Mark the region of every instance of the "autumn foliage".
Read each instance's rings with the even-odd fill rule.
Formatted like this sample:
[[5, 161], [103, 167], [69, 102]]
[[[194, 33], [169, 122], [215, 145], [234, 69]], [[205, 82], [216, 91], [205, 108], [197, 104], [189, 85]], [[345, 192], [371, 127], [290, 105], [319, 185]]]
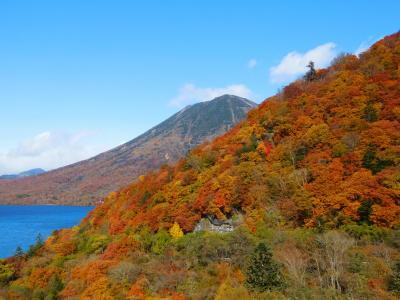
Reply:
[[[184, 299], [177, 287], [186, 275], [197, 270], [189, 268], [191, 264], [208, 265], [200, 258], [184, 262], [174, 259], [176, 252], [186, 248], [181, 244], [202, 218], [211, 217], [223, 222], [237, 215], [245, 216], [241, 226], [256, 237], [265, 236], [265, 227], [294, 228], [310, 228], [317, 231], [359, 228], [363, 227], [396, 229], [400, 223], [400, 32], [378, 42], [360, 56], [346, 55], [337, 58], [329, 68], [317, 71], [311, 81], [300, 79], [287, 86], [278, 94], [266, 100], [257, 108], [249, 112], [247, 119], [226, 134], [191, 151], [189, 155], [173, 166], [164, 166], [157, 172], [140, 176], [138, 181], [108, 196], [102, 204], [95, 208], [75, 231], [65, 230], [55, 234], [45, 246], [43, 258], [35, 257], [24, 263], [31, 272], [23, 272], [16, 282], [24, 286], [45, 288], [54, 273], [60, 274], [66, 284], [62, 295], [83, 295], [88, 299], [94, 299], [101, 294], [104, 300], [122, 291], [127, 299], [144, 299], [151, 294]], [[244, 267], [232, 263], [232, 272], [222, 271], [218, 294], [228, 295], [228, 287], [236, 285], [235, 275]], [[244, 255], [231, 250], [216, 254], [204, 244], [201, 249], [210, 257], [216, 257], [222, 261], [226, 255]], [[302, 267], [286, 257], [283, 261], [303, 285], [305, 280], [296, 268]], [[318, 262], [314, 256], [302, 253], [290, 243], [291, 254], [304, 260]], [[145, 264], [147, 272], [135, 269], [136, 263], [119, 265], [128, 257], [139, 264]], [[333, 235], [321, 241], [328, 246], [341, 239]], [[254, 299], [244, 287], [236, 289], [238, 294]], [[327, 268], [320, 276], [322, 287], [330, 272]], [[70, 263], [60, 262], [61, 257], [71, 259]], [[330, 288], [340, 290], [340, 283], [334, 284]], [[157, 279], [147, 271], [152, 270], [158, 275]], [[175, 250], [164, 252], [172, 244]], [[150, 260], [148, 255], [154, 255], [154, 260]], [[44, 259], [40, 264], [34, 260]], [[197, 288], [206, 290], [205, 286]]]

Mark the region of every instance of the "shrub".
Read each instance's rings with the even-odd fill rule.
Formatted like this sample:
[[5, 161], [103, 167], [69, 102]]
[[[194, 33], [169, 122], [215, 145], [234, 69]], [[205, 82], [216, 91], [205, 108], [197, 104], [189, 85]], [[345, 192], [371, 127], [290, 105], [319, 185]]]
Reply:
[[110, 241], [110, 237], [106, 235], [102, 234], [94, 234], [89, 237], [90, 238], [81, 237], [80, 239], [80, 243], [78, 246], [78, 250], [83, 252], [87, 254], [95, 253], [98, 254], [102, 253], [106, 248]]
[[385, 242], [390, 246], [395, 248], [400, 249], [400, 230], [398, 229], [394, 230], [390, 230], [385, 238]]
[[364, 239], [368, 241], [375, 242], [379, 242], [383, 240], [387, 235], [389, 231], [388, 229], [379, 227], [375, 225], [361, 224], [360, 225], [356, 224], [352, 224], [348, 225], [345, 225], [341, 228], [351, 236], [357, 239]]
[[5, 263], [5, 261], [0, 260], [0, 285], [2, 285], [6, 284], [13, 279], [14, 275], [15, 275], [15, 271], [12, 265]]
[[347, 270], [352, 273], [360, 273], [362, 270], [363, 262], [365, 262], [366, 258], [363, 254], [359, 252], [354, 252], [356, 253], [351, 253], [348, 257]]
[[167, 246], [171, 239], [171, 237], [168, 232], [164, 229], [160, 229], [152, 238], [151, 245], [151, 251], [156, 254], [162, 254]]
[[398, 261], [394, 266], [392, 272], [392, 274], [389, 281], [389, 290], [397, 294], [400, 294], [400, 261]]
[[137, 279], [141, 272], [141, 267], [136, 264], [134, 264], [130, 262], [123, 261], [109, 270], [109, 274], [112, 279], [118, 282], [127, 283], [132, 283]]

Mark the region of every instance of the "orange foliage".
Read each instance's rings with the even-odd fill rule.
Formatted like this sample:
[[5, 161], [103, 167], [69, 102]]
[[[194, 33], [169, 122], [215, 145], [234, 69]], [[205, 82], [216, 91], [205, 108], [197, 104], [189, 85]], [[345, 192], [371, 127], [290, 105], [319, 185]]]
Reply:
[[146, 278], [144, 277], [142, 277], [136, 281], [131, 287], [128, 294], [128, 299], [137, 300], [142, 300], [146, 299], [146, 295], [145, 291], [144, 291], [148, 284], [148, 282]]
[[[111, 241], [103, 254], [69, 270], [65, 270], [68, 280], [82, 282], [85, 288], [81, 299], [112, 299], [111, 288], [112, 283], [107, 276], [109, 268], [139, 249], [137, 242], [128, 238], [142, 234], [143, 240], [160, 229], [169, 229], [175, 224], [173, 231], [176, 237], [193, 230], [199, 220], [207, 216], [222, 220], [230, 218], [239, 212], [243, 215], [243, 225], [254, 233], [263, 228], [258, 225], [274, 221], [277, 225], [288, 224], [298, 226], [333, 228], [364, 221], [380, 226], [394, 227], [400, 224], [400, 109], [400, 32], [378, 42], [358, 58], [353, 55], [341, 57], [329, 68], [318, 71], [316, 80], [309, 82], [298, 80], [284, 88], [282, 93], [268, 99], [248, 114], [248, 118], [226, 134], [198, 147], [174, 166], [163, 167], [159, 172], [147, 174], [138, 181], [108, 196], [80, 225], [79, 233], [86, 237], [95, 234], [109, 235]], [[78, 248], [73, 241], [77, 233], [67, 229], [52, 237], [43, 248], [52, 254], [69, 255]], [[45, 287], [52, 276], [60, 271], [50, 265], [42, 268], [34, 268], [26, 278], [30, 286]], [[129, 299], [145, 299], [149, 281], [142, 275], [126, 290]], [[163, 265], [155, 268], [159, 275], [181, 275], [177, 266], [169, 262], [167, 255], [162, 257]], [[221, 263], [217, 265], [218, 279], [222, 282], [228, 277], [243, 281], [241, 272], [230, 274], [232, 270]], [[68, 282], [61, 295], [74, 295], [79, 291]], [[382, 282], [373, 279], [369, 284], [372, 289], [378, 289]], [[160, 293], [170, 297], [175, 291], [160, 287]], [[176, 294], [174, 299], [184, 298]]]
[[[119, 234], [129, 227], [136, 228], [145, 224], [154, 232], [162, 227], [168, 228], [177, 221], [185, 232], [191, 231], [201, 217], [208, 214], [220, 219], [225, 219], [238, 209], [249, 211], [266, 208], [265, 199], [273, 199], [282, 209], [290, 207], [290, 212], [285, 213], [287, 221], [312, 226], [323, 223], [328, 227], [336, 227], [349, 222], [358, 222], [360, 218], [360, 208], [367, 202], [372, 204], [369, 221], [378, 225], [392, 227], [398, 223], [395, 216], [399, 209], [397, 185], [388, 186], [380, 178], [382, 172], [391, 178], [398, 170], [400, 151], [400, 119], [396, 111], [400, 102], [398, 67], [400, 61], [399, 48], [399, 33], [378, 42], [359, 58], [353, 55], [344, 56], [336, 60], [334, 65], [317, 73], [317, 80], [310, 82], [299, 80], [285, 87], [283, 92], [266, 100], [256, 109], [250, 111], [246, 120], [224, 135], [193, 150], [187, 158], [180, 161], [173, 167], [165, 167], [157, 173], [149, 174], [142, 180], [110, 196], [95, 211], [88, 222], [96, 226], [108, 222], [110, 235]], [[258, 186], [268, 186], [267, 190], [261, 190]]]
[[115, 241], [109, 244], [104, 252], [101, 257], [104, 260], [111, 260], [120, 259], [125, 256], [129, 252], [127, 251], [132, 251], [136, 250], [140, 247], [140, 243], [127, 237], [124, 237], [123, 239]]
[[37, 288], [45, 288], [49, 282], [52, 277], [60, 271], [53, 268], [49, 268], [43, 269], [45, 268], [36, 268], [34, 269], [33, 269], [27, 280], [28, 280], [28, 284], [32, 287]]
[[91, 284], [90, 283], [95, 281], [99, 278], [100, 278], [106, 274], [108, 269], [112, 264], [112, 262], [103, 260], [96, 260], [88, 263], [82, 266], [76, 267], [76, 268], [72, 270], [72, 278], [75, 279], [81, 280], [87, 284]]

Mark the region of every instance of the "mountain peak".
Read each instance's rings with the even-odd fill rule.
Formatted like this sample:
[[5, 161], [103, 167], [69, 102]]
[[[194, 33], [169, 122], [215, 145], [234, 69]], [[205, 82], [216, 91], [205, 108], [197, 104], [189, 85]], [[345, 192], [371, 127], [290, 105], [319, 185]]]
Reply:
[[242, 102], [252, 107], [256, 107], [257, 105], [257, 104], [248, 99], [238, 96], [230, 94], [223, 94], [225, 95], [218, 96], [211, 100], [203, 102], [203, 103], [215, 101], [217, 102], [220, 101], [233, 101]]
[[[48, 172], [42, 175], [18, 179], [4, 184], [0, 183], [1, 203], [47, 203], [70, 204], [92, 204], [98, 202], [108, 193], [135, 180], [139, 175], [148, 171], [158, 169], [161, 165], [174, 162], [181, 158], [191, 149], [224, 133], [246, 117], [246, 113], [257, 105], [249, 100], [232, 95], [223, 95], [209, 101], [197, 103], [186, 107], [169, 118], [136, 138], [122, 145], [84, 161]], [[24, 199], [17, 198], [21, 194], [25, 195]]]

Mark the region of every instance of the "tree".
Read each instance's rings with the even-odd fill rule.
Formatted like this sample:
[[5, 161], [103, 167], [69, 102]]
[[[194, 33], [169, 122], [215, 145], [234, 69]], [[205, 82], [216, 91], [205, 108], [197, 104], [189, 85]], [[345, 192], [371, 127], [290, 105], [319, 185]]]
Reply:
[[22, 246], [17, 246], [15, 253], [15, 256], [19, 258], [23, 257], [24, 256], [24, 252], [22, 248], [20, 247]]
[[317, 238], [316, 243], [311, 251], [311, 255], [314, 262], [318, 277], [321, 287], [327, 286], [342, 292], [341, 280], [344, 272], [345, 262], [345, 253], [354, 243], [353, 239], [342, 233], [337, 231], [329, 231]]
[[36, 240], [35, 244], [30, 246], [28, 251], [27, 254], [28, 257], [34, 256], [39, 249], [44, 245], [43, 239], [41, 234], [40, 233], [36, 236]]
[[394, 266], [393, 270], [389, 283], [389, 290], [397, 294], [400, 294], [400, 261], [398, 261]]
[[39, 247], [43, 246], [44, 243], [43, 238], [41, 234], [42, 233], [38, 233], [38, 235], [36, 237], [36, 241], [35, 245]]
[[270, 249], [264, 243], [260, 243], [256, 248], [253, 254], [250, 259], [250, 263], [246, 273], [247, 277], [246, 282], [250, 289], [261, 292], [266, 290], [270, 290], [275, 288], [279, 288], [283, 283], [280, 272], [279, 266], [272, 258], [272, 253]]
[[57, 300], [61, 298], [58, 295], [58, 294], [64, 287], [64, 285], [62, 281], [58, 275], [56, 275], [52, 277], [48, 285], [48, 293], [45, 299], [48, 300]]
[[165, 229], [159, 229], [158, 232], [151, 237], [151, 250], [153, 253], [161, 255], [164, 251], [171, 239], [170, 235], [168, 233]]
[[378, 113], [375, 107], [374, 107], [372, 102], [368, 102], [363, 111], [363, 118], [369, 122], [374, 122], [378, 120]]
[[171, 228], [169, 230], [170, 233], [173, 238], [176, 239], [182, 237], [184, 234], [181, 228], [177, 222], [175, 222]]
[[15, 274], [15, 272], [14, 268], [11, 264], [7, 264], [4, 260], [0, 260], [0, 285], [2, 285], [6, 284], [11, 280], [12, 280]]
[[312, 61], [311, 60], [307, 66], [309, 69], [304, 76], [304, 79], [309, 82], [313, 81], [317, 79], [317, 74], [314, 66], [314, 62]]
[[305, 285], [305, 278], [307, 270], [308, 263], [310, 258], [298, 248], [293, 245], [289, 244], [284, 244], [284, 245], [278, 255], [280, 259], [285, 266], [290, 276], [298, 285], [303, 286]]
[[358, 211], [360, 218], [359, 223], [364, 223], [370, 225], [371, 225], [370, 215], [372, 211], [372, 205], [374, 204], [372, 200], [370, 199], [367, 200], [362, 202], [358, 209]]

